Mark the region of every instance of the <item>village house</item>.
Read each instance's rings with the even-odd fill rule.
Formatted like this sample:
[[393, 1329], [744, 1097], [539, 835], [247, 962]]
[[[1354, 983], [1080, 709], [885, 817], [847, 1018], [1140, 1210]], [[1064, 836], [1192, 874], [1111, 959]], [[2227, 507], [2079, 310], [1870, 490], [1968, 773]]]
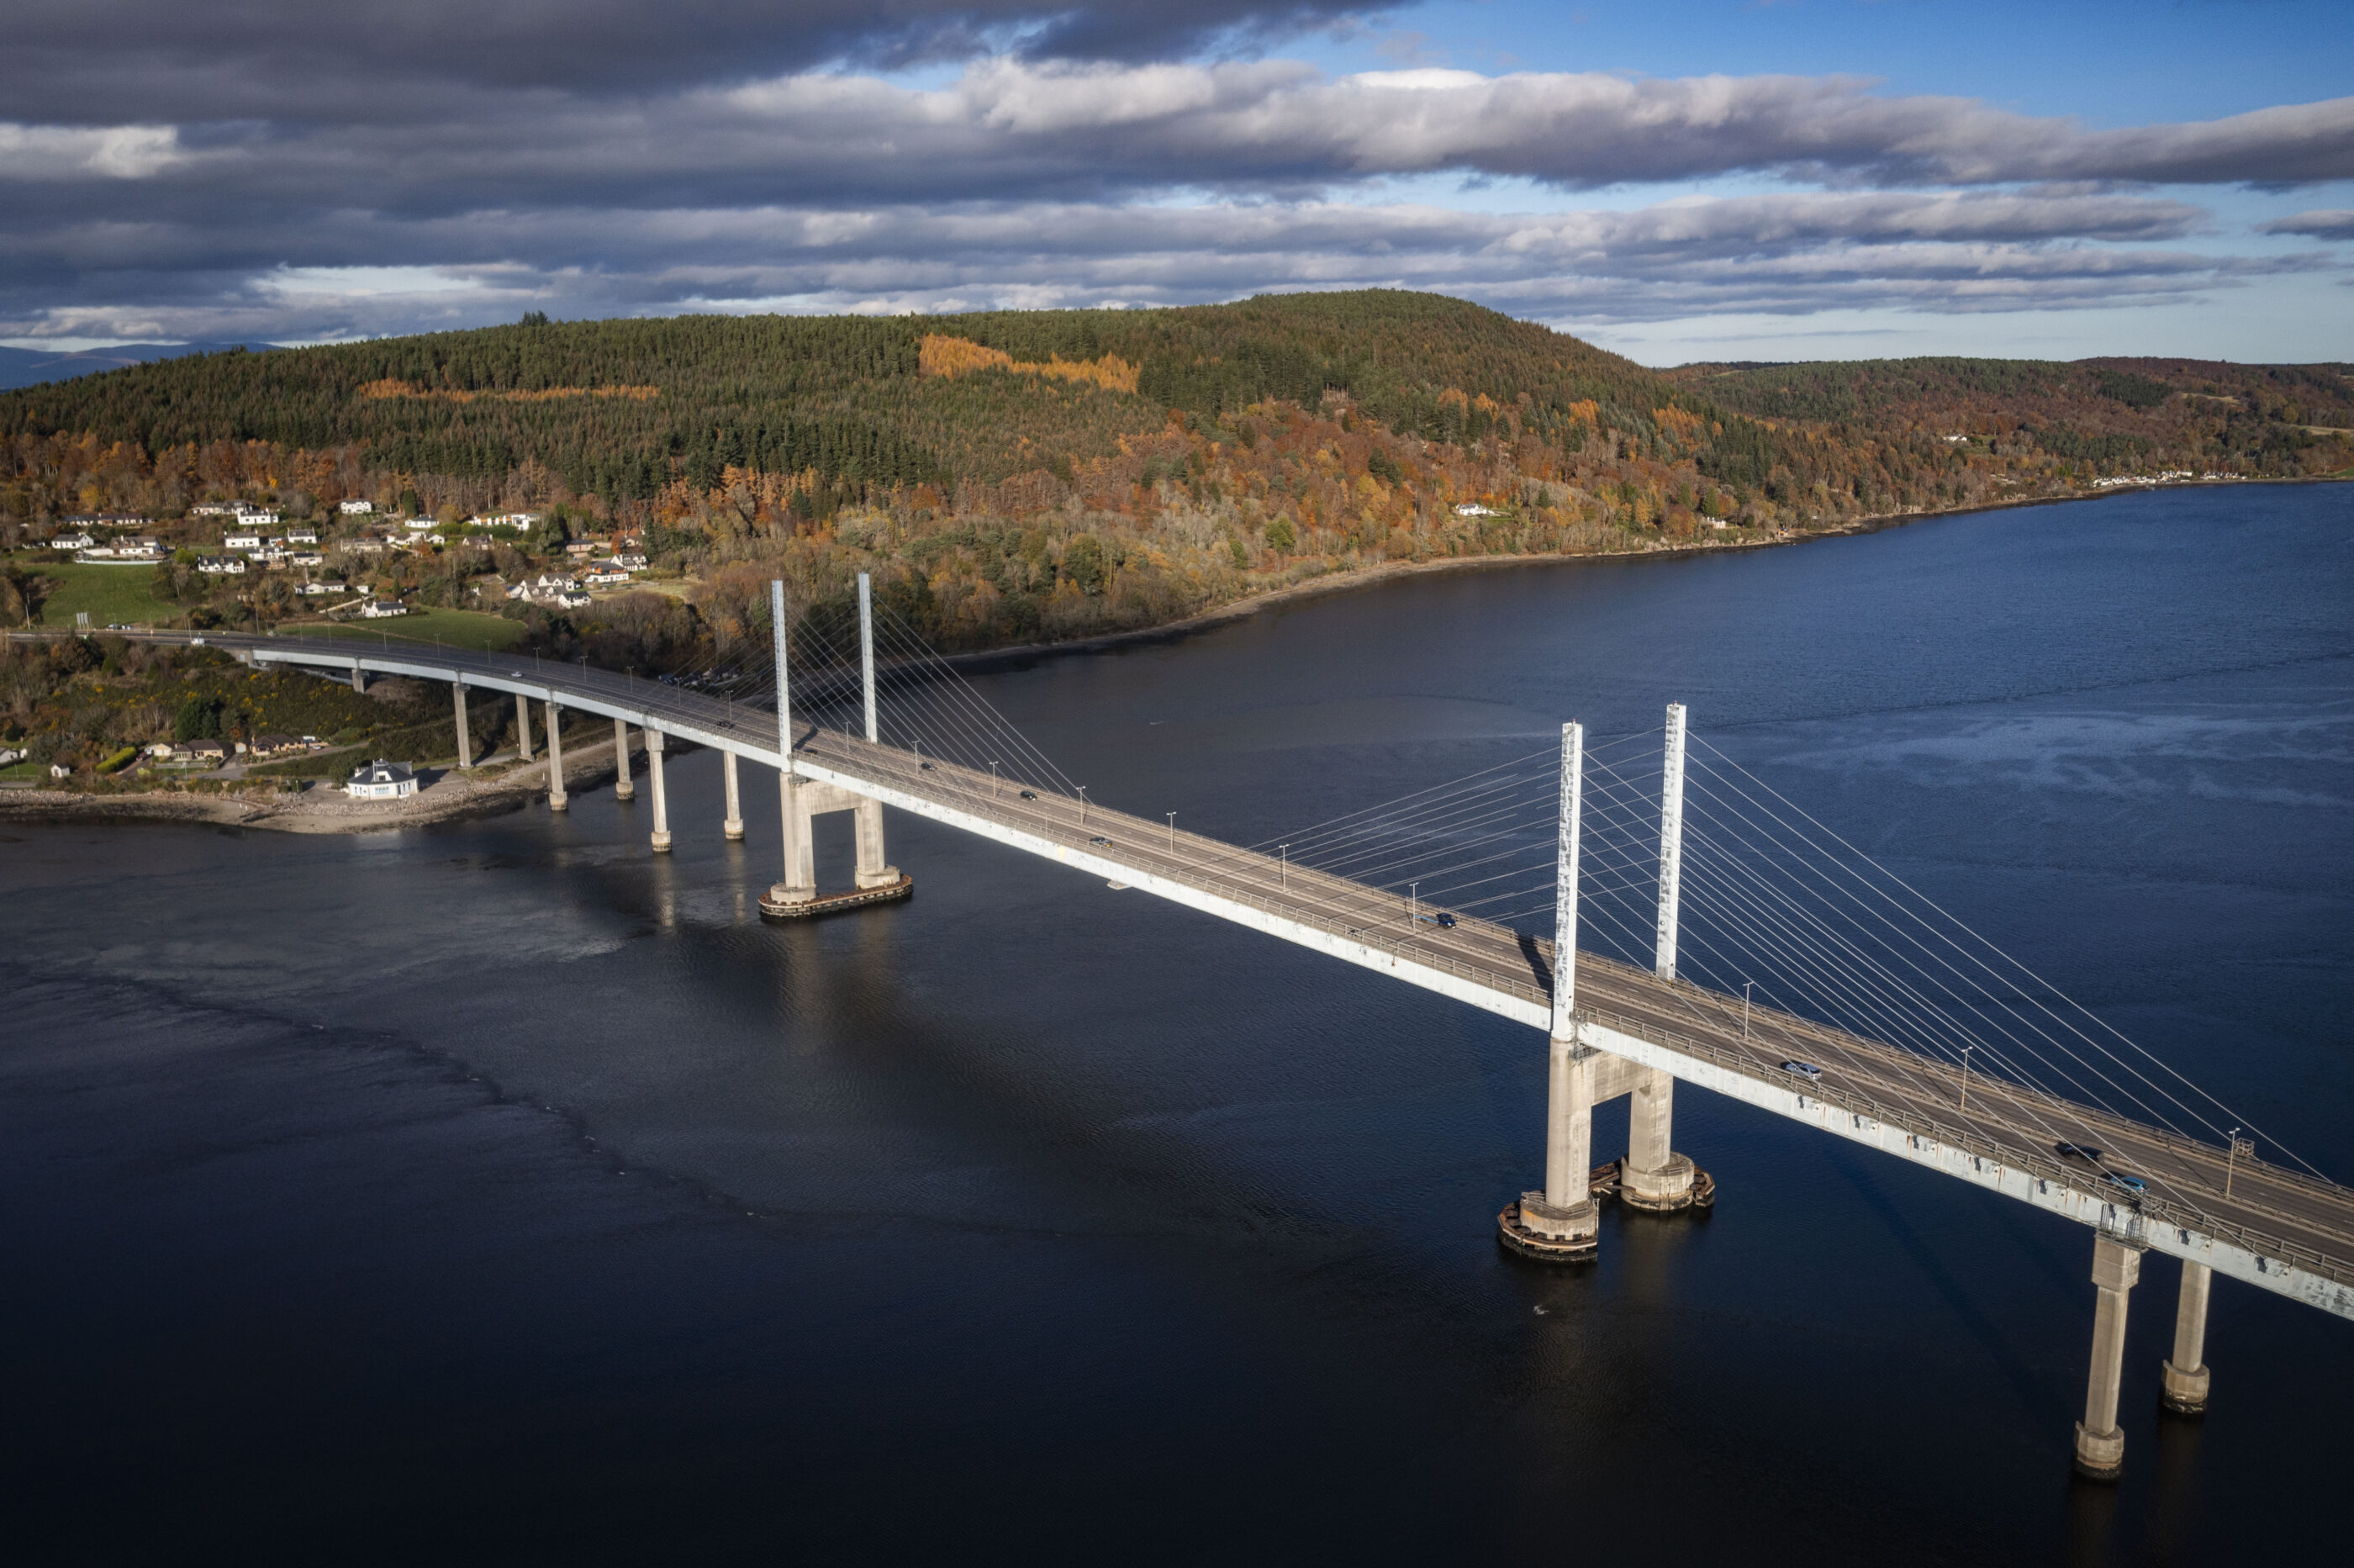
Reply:
[[319, 535], [314, 525], [298, 524], [290, 528], [283, 536], [285, 542], [289, 544], [316, 545], [319, 541]]
[[613, 564], [623, 570], [631, 572], [647, 570], [650, 563], [647, 556], [642, 553], [623, 552], [613, 556]]
[[435, 519], [429, 517], [412, 517], [404, 521], [403, 527], [409, 535], [421, 535], [430, 533], [439, 525]]
[[259, 549], [265, 543], [265, 535], [254, 529], [240, 527], [231, 529], [225, 534], [223, 543], [224, 548], [242, 550]]
[[312, 581], [302, 584], [298, 591], [303, 596], [310, 597], [336, 596], [349, 591], [347, 584], [338, 581]]
[[630, 581], [630, 574], [625, 570], [607, 563], [597, 563], [583, 573], [579, 580], [585, 586], [592, 587], [625, 584]]
[[375, 509], [373, 503], [364, 500], [345, 500], [339, 503], [338, 510], [341, 514], [349, 515], [366, 515], [372, 514]]
[[406, 799], [416, 795], [417, 784], [412, 768], [408, 765], [379, 759], [355, 772], [345, 788], [348, 797], [356, 800]]
[[360, 614], [365, 619], [384, 619], [403, 616], [410, 613], [408, 607], [398, 600], [373, 599], [362, 606]]
[[196, 568], [201, 575], [215, 576], [246, 575], [249, 564], [242, 556], [199, 556]]
[[85, 531], [77, 531], [72, 533], [54, 536], [49, 542], [52, 547], [62, 550], [88, 550], [98, 543], [93, 535]]

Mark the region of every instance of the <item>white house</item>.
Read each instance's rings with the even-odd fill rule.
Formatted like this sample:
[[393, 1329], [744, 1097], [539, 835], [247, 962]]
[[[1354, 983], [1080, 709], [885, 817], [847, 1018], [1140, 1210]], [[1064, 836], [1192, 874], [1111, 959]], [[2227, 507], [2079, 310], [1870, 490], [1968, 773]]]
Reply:
[[85, 531], [79, 531], [71, 534], [58, 535], [49, 541], [52, 547], [63, 550], [86, 550], [91, 548], [97, 542], [93, 535]]
[[647, 556], [643, 554], [625, 551], [613, 556], [613, 565], [625, 571], [642, 571], [647, 569], [650, 564]]
[[1457, 504], [1454, 508], [1455, 514], [1461, 516], [1490, 516], [1498, 514], [1494, 509], [1479, 503], [1465, 503]]
[[316, 545], [320, 540], [316, 528], [310, 525], [299, 524], [289, 529], [283, 537], [287, 544]]
[[408, 765], [379, 759], [355, 771], [345, 786], [347, 795], [354, 800], [407, 799], [417, 794], [417, 784], [412, 768]]
[[408, 518], [403, 524], [406, 531], [412, 535], [419, 535], [430, 533], [439, 525], [434, 518], [428, 516]]
[[585, 571], [580, 579], [585, 586], [607, 586], [628, 583], [631, 576], [627, 571], [605, 563], [599, 563]]
[[324, 555], [315, 550], [289, 552], [286, 558], [290, 565], [305, 567], [315, 567], [324, 564]]
[[372, 514], [375, 509], [372, 503], [365, 500], [346, 500], [340, 503], [338, 509], [343, 515], [364, 515]]
[[265, 535], [255, 530], [244, 528], [231, 530], [225, 535], [223, 541], [224, 548], [250, 550], [259, 548], [265, 543]]
[[302, 584], [298, 590], [302, 595], [308, 597], [324, 597], [340, 595], [349, 591], [346, 584], [334, 581], [313, 581]]
[[398, 617], [410, 613], [408, 606], [397, 600], [373, 599], [363, 605], [360, 614], [365, 619], [379, 619]]
[[249, 567], [246, 559], [237, 556], [199, 556], [196, 568], [202, 575], [216, 576], [245, 575]]
[[223, 516], [236, 514], [239, 509], [228, 503], [209, 503], [195, 505], [189, 509], [191, 516]]

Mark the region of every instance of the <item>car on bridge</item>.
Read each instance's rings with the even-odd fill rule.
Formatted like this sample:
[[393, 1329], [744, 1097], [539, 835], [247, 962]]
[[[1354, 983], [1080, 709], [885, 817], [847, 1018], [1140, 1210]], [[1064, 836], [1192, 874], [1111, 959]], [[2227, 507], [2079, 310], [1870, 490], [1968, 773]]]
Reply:
[[2116, 1171], [2104, 1171], [2104, 1175], [2110, 1183], [2138, 1197], [2147, 1193], [2147, 1183], [2141, 1178], [2127, 1173]]
[[2104, 1151], [2097, 1148], [2062, 1141], [2053, 1144], [2054, 1152], [2062, 1159], [2097, 1166], [2104, 1158]]
[[1455, 928], [1458, 923], [1457, 916], [1447, 911], [1419, 915], [1416, 918], [1422, 922], [1434, 924], [1443, 928]]
[[1786, 1060], [1779, 1064], [1781, 1070], [1813, 1081], [1819, 1081], [1822, 1075], [1821, 1069], [1813, 1064], [1796, 1060]]

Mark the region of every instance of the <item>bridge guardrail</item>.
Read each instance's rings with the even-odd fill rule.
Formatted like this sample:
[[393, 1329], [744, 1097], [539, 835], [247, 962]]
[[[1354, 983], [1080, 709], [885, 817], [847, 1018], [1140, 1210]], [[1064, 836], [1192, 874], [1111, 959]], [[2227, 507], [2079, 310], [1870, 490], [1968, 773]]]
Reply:
[[[2077, 1173], [2029, 1150], [2003, 1150], [1974, 1132], [1890, 1106], [1859, 1091], [1811, 1083], [1800, 1093], [1851, 1115], [1861, 1115], [1998, 1165], [2079, 1191]], [[2179, 1230], [2194, 1230], [2235, 1242], [2262, 1257], [2277, 1259], [2343, 1284], [2354, 1285], [2354, 1264], [2303, 1245], [2152, 1194], [2131, 1205], [2146, 1218], [2155, 1218]], [[1756, 1059], [1603, 1010], [1580, 1008], [1575, 1014], [1670, 1049], [1755, 1075]]]

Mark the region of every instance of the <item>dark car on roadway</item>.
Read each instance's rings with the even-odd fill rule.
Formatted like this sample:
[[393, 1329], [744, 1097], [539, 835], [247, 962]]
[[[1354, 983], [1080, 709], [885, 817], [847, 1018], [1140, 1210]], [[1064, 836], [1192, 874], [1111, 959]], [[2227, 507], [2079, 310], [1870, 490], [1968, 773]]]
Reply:
[[2063, 1141], [2053, 1144], [2054, 1152], [2062, 1159], [2098, 1166], [2104, 1156], [2104, 1151], [2097, 1148]]

